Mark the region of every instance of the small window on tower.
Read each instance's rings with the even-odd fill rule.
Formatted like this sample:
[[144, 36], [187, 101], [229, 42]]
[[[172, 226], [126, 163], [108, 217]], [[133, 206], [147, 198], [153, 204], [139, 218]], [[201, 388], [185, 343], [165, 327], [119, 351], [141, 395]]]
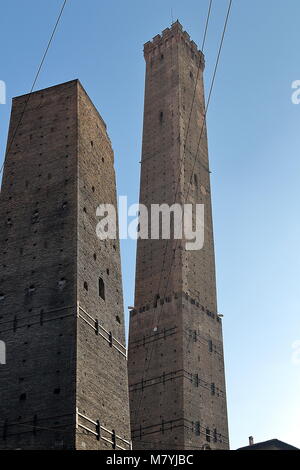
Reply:
[[159, 294], [158, 294], [155, 296], [154, 303], [153, 307], [156, 308], [158, 303], [158, 301], [160, 298]]
[[104, 282], [102, 278], [99, 278], [99, 284], [98, 282], [99, 291], [99, 295], [104, 301], [105, 299], [105, 286]]
[[160, 113], [160, 122], [162, 123], [163, 122], [164, 114], [162, 110]]
[[33, 294], [34, 293], [36, 289], [34, 285], [30, 285], [27, 291], [29, 294]]
[[198, 178], [196, 174], [194, 174], [194, 184], [197, 189], [198, 186]]

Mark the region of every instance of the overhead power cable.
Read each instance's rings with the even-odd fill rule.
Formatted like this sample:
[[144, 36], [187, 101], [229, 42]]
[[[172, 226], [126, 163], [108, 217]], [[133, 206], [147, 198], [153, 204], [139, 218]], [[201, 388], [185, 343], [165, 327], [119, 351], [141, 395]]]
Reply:
[[[197, 72], [193, 94], [192, 102], [189, 115], [187, 128], [184, 139], [183, 156], [185, 155], [188, 138], [193, 110], [196, 96], [197, 88], [201, 70], [202, 62], [200, 59], [197, 69]], [[203, 53], [206, 40], [209, 22], [211, 14], [213, 0], [210, 0], [208, 10], [207, 16], [205, 24], [201, 50]], [[167, 240], [164, 252], [163, 259], [162, 267], [159, 280], [157, 292], [160, 293], [160, 289], [166, 258], [167, 251], [169, 240]], [[178, 193], [180, 183], [180, 179], [179, 177], [177, 184], [174, 199], [175, 204]]]
[[[62, 16], [67, 2], [67, 0], [64, 0], [58, 16], [54, 26], [49, 40], [46, 48], [39, 65], [32, 85], [29, 93], [27, 97], [19, 120], [11, 138], [7, 148], [6, 155], [8, 155], [11, 149], [19, 128], [21, 124], [28, 105], [41, 71], [47, 55], [56, 32]], [[0, 177], [3, 170], [4, 166], [5, 158], [0, 169]]]
[[[199, 150], [206, 122], [206, 119], [214, 87], [222, 50], [231, 10], [233, 0], [229, 0], [229, 3], [225, 19], [224, 26], [218, 51], [214, 69], [211, 83], [207, 102], [203, 118], [203, 121], [194, 160], [190, 182], [188, 188], [187, 196], [184, 201], [186, 201], [189, 194], [190, 187], [193, 176]], [[142, 378], [144, 381], [150, 367], [152, 355], [154, 348], [154, 342], [153, 344], [148, 358], [148, 350], [145, 356], [144, 367]], [[178, 243], [178, 240], [176, 240], [175, 248], [172, 256], [166, 285], [163, 297], [165, 297], [169, 285], [170, 275]], [[205, 44], [205, 40], [207, 33], [208, 23], [212, 5], [210, 1], [209, 8], [204, 35], [203, 44]], [[159, 326], [159, 320], [163, 311], [164, 303], [161, 306], [160, 311], [153, 324], [153, 328]], [[137, 421], [138, 416], [143, 397], [143, 390], [141, 390], [139, 403], [135, 415], [135, 421]], [[161, 272], [158, 292], [160, 293], [160, 285], [163, 273], [165, 258], [166, 258], [167, 244], [166, 242], [166, 247], [164, 255], [163, 266]], [[180, 177], [179, 178], [175, 195], [175, 204], [179, 186]], [[195, 96], [194, 94], [191, 111], [192, 112]], [[190, 125], [191, 113], [188, 126]], [[186, 141], [185, 139], [184, 150], [186, 146]], [[196, 80], [195, 91], [197, 84]]]

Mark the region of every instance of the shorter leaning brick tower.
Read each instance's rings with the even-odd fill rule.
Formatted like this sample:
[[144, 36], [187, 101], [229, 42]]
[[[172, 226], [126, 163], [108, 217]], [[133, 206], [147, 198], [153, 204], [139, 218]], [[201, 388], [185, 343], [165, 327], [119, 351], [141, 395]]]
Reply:
[[36, 92], [31, 95], [20, 125], [18, 125], [29, 95], [14, 98], [13, 104], [0, 200], [0, 248], [1, 252], [0, 299], [0, 340], [5, 341], [7, 350], [7, 365], [0, 365], [0, 449], [130, 449], [130, 439], [127, 370], [119, 244], [118, 240], [100, 241], [96, 236], [96, 208], [102, 203], [116, 205], [114, 157], [105, 124], [78, 80], [66, 83]]

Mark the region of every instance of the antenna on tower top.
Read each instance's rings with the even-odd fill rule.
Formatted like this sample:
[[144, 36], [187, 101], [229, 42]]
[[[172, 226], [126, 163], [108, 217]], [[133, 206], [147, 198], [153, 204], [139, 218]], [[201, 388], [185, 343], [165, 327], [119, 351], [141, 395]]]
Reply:
[[171, 24], [175, 23], [174, 22], [173, 12], [173, 8], [171, 8]]

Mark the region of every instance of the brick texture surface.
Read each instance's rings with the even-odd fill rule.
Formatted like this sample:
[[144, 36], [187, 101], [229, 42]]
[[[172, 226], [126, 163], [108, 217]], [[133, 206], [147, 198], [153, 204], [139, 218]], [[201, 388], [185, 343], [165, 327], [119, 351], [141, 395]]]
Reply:
[[[146, 79], [140, 201], [150, 209], [151, 204], [176, 203], [204, 204], [205, 220], [205, 239], [203, 249], [196, 251], [188, 251], [184, 240], [138, 240], [136, 275], [135, 308], [131, 312], [129, 346], [129, 385], [132, 433], [134, 448], [139, 449], [225, 449], [229, 448], [221, 319], [217, 313], [215, 268], [210, 179], [206, 128], [203, 124], [205, 108], [203, 79], [204, 57], [187, 33], [183, 31], [181, 24], [177, 22], [144, 46], [146, 65]], [[194, 102], [190, 120], [191, 103]], [[203, 134], [199, 144], [202, 126]]]
[[[0, 202], [0, 247], [1, 251], [0, 302], [0, 339], [7, 343], [7, 364], [0, 367], [0, 449], [112, 449], [112, 445], [76, 424], [81, 424], [94, 431], [97, 422], [121, 438], [130, 440], [126, 357], [124, 355], [124, 327], [119, 241], [100, 241], [96, 236], [96, 208], [101, 202], [116, 204], [116, 196], [113, 153], [104, 123], [78, 80], [66, 83], [33, 93], [28, 101], [28, 95], [15, 98], [13, 103]], [[105, 300], [99, 296], [99, 278], [104, 282]], [[77, 417], [76, 409], [92, 421]], [[20, 125], [15, 133], [26, 102], [27, 106]], [[101, 434], [112, 442], [111, 433]]]

